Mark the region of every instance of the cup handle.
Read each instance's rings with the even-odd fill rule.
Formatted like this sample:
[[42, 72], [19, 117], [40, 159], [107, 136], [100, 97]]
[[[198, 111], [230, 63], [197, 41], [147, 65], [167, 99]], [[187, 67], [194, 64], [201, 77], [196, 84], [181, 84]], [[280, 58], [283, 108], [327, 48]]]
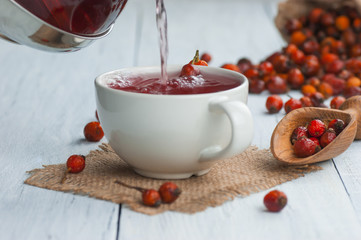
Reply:
[[231, 157], [242, 152], [251, 144], [253, 137], [253, 121], [251, 113], [247, 105], [240, 101], [230, 100], [226, 97], [219, 97], [210, 101], [209, 106], [209, 111], [227, 115], [230, 120], [231, 124], [231, 139], [228, 145], [223, 149], [218, 145], [208, 147], [202, 150], [200, 154], [200, 161], [202, 162], [216, 160], [218, 159]]

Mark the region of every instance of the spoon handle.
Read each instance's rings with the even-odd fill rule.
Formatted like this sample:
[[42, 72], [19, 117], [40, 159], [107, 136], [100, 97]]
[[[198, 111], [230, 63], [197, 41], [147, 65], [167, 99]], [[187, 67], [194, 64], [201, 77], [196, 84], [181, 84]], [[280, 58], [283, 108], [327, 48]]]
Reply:
[[353, 115], [355, 115], [355, 116], [357, 120], [357, 132], [355, 138], [356, 139], [361, 139], [361, 96], [355, 96], [348, 99], [341, 105], [340, 110], [344, 110]]

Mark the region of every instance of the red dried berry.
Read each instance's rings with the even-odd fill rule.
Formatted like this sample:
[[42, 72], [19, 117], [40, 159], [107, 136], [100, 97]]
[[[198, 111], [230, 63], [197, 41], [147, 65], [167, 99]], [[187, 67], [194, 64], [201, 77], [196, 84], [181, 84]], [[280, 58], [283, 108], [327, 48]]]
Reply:
[[322, 136], [326, 129], [324, 122], [319, 119], [314, 119], [316, 120], [313, 120], [309, 123], [307, 128], [308, 130], [309, 135], [313, 137], [318, 137]]
[[249, 84], [249, 92], [252, 93], [258, 94], [262, 92], [264, 89], [265, 91], [265, 85], [266, 85], [264, 81], [257, 79], [250, 79]]
[[297, 50], [291, 53], [290, 57], [293, 62], [298, 65], [300, 65], [304, 64], [306, 57], [305, 55], [301, 50], [297, 49]]
[[336, 134], [336, 135], [340, 134], [345, 127], [346, 125], [344, 121], [340, 119], [333, 119], [333, 120], [329, 122], [328, 127], [329, 128], [335, 129], [334, 130]]
[[333, 98], [330, 103], [330, 107], [333, 109], [339, 109], [340, 107], [346, 100], [344, 97], [340, 96], [337, 96]]
[[294, 130], [291, 135], [291, 143], [293, 144], [299, 139], [302, 137], [308, 137], [308, 132], [306, 127], [300, 126], [295, 129]]
[[321, 107], [321, 106], [324, 102], [324, 98], [323, 94], [322, 94], [319, 92], [314, 92], [316, 93], [312, 93], [310, 96], [311, 101], [313, 106], [316, 107]]
[[159, 192], [153, 189], [147, 189], [142, 192], [142, 200], [144, 205], [154, 207], [158, 207], [161, 203], [161, 198]]
[[241, 72], [238, 66], [234, 64], [225, 64], [220, 67], [222, 68], [235, 71], [237, 72]]
[[204, 53], [202, 54], [200, 59], [203, 60], [208, 63], [212, 60], [212, 56], [208, 53]]
[[82, 171], [85, 167], [85, 156], [81, 155], [71, 155], [67, 160], [66, 167], [67, 165], [67, 172], [74, 173], [78, 173]]
[[103, 138], [104, 134], [103, 130], [99, 122], [89, 122], [85, 127], [83, 133], [84, 131], [84, 135], [86, 139], [86, 140], [94, 142], [100, 141]]
[[288, 113], [295, 109], [301, 108], [302, 106], [302, 102], [300, 100], [293, 98], [290, 99], [285, 103], [284, 108], [286, 113]]
[[288, 79], [287, 80], [292, 89], [300, 89], [301, 87], [304, 83], [304, 76], [301, 71], [297, 68], [293, 68], [289, 71], [288, 75]]
[[335, 132], [332, 128], [328, 128], [330, 129], [327, 129], [325, 133], [321, 136], [320, 140], [320, 144], [322, 148], [326, 147], [329, 144], [336, 138], [336, 134]]
[[272, 63], [275, 70], [279, 73], [287, 73], [289, 71], [291, 63], [290, 62], [288, 57], [284, 55], [280, 54], [282, 55], [275, 56], [275, 57]]
[[191, 64], [187, 64], [183, 66], [180, 74], [180, 77], [185, 77], [196, 76], [200, 74], [200, 72], [199, 68], [196, 67]]
[[278, 76], [272, 76], [267, 83], [267, 88], [271, 94], [279, 94], [286, 93], [288, 90], [288, 88], [285, 80], [282, 78]]
[[319, 139], [314, 137], [310, 137], [309, 139], [315, 142], [316, 146], [316, 150], [315, 153], [316, 153], [321, 150], [321, 147]]
[[283, 192], [276, 190], [274, 190], [270, 192], [264, 197], [264, 204], [269, 211], [274, 212], [278, 212], [280, 211], [286, 206], [287, 202], [287, 197]]
[[266, 107], [269, 113], [278, 113], [281, 109], [283, 105], [283, 102], [281, 97], [277, 95], [272, 95], [268, 97], [266, 101]]
[[317, 57], [314, 55], [308, 55], [305, 59], [305, 61], [302, 67], [302, 71], [305, 76], [309, 77], [317, 75], [320, 69], [320, 64]]
[[258, 68], [259, 72], [262, 77], [265, 76], [272, 74], [273, 70], [273, 66], [271, 62], [265, 61], [264, 61], [260, 63]]
[[314, 141], [310, 139], [305, 137], [301, 137], [301, 138], [294, 142], [294, 152], [297, 157], [306, 157], [310, 156], [314, 154], [319, 150], [317, 145]]
[[175, 201], [179, 196], [181, 194], [181, 190], [179, 189], [177, 185], [171, 182], [165, 182], [160, 186], [159, 191], [158, 191], [161, 197], [163, 203], [171, 203]]
[[302, 107], [312, 107], [313, 105], [311, 100], [310, 97], [305, 96], [301, 98], [300, 97], [301, 104], [302, 102]]
[[241, 73], [243, 73], [249, 69], [252, 68], [253, 64], [252, 63], [249, 59], [245, 58], [242, 58], [238, 61], [237, 65], [239, 68]]

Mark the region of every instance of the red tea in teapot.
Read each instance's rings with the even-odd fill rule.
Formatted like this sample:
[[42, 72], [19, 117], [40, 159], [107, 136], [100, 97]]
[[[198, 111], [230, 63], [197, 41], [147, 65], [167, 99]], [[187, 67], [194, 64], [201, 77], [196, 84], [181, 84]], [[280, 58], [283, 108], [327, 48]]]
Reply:
[[58, 28], [71, 33], [80, 35], [95, 34], [99, 33], [107, 29], [116, 19], [126, 4], [127, 0], [14, 0], [24, 8], [44, 21]]

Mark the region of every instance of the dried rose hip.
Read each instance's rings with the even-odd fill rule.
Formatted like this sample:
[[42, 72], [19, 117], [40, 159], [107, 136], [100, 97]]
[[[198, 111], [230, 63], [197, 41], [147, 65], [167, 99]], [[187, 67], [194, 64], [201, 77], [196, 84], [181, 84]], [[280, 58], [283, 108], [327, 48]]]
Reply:
[[177, 185], [171, 182], [164, 182], [160, 187], [158, 191], [161, 197], [163, 203], [171, 203], [175, 201], [179, 196], [181, 194], [181, 190], [179, 189]]
[[273, 66], [271, 62], [265, 61], [264, 61], [260, 63], [258, 69], [261, 76], [266, 76], [272, 74], [273, 70]]
[[301, 71], [297, 68], [293, 68], [289, 71], [288, 76], [288, 82], [292, 89], [297, 89], [301, 88], [301, 87], [304, 83], [304, 77]]
[[325, 147], [330, 143], [336, 138], [336, 134], [334, 130], [332, 128], [328, 128], [330, 129], [327, 129], [323, 135], [321, 136], [320, 140], [320, 144], [323, 149]]
[[301, 138], [294, 142], [294, 152], [297, 157], [307, 157], [312, 155], [319, 151], [319, 149], [317, 145], [314, 141], [310, 139], [305, 137], [301, 137]]
[[161, 203], [161, 198], [159, 192], [153, 189], [148, 189], [144, 191], [143, 190], [142, 196], [142, 200], [144, 205], [154, 207], [158, 207]]
[[241, 72], [240, 69], [237, 65], [233, 64], [225, 64], [220, 67], [222, 68], [235, 71], [237, 72]]
[[314, 107], [321, 107], [321, 106], [324, 102], [324, 98], [323, 94], [320, 93], [320, 92], [316, 92], [312, 94], [311, 94], [310, 98], [312, 103]]
[[66, 166], [67, 168], [65, 173], [62, 179], [61, 178], [61, 183], [63, 184], [67, 178], [67, 174], [70, 173], [78, 173], [82, 171], [85, 167], [85, 156], [81, 155], [71, 155], [67, 160]]
[[196, 67], [191, 64], [187, 64], [183, 66], [180, 74], [180, 77], [185, 77], [196, 76], [200, 74], [200, 72], [199, 68]]
[[283, 106], [283, 102], [281, 97], [277, 95], [272, 95], [268, 97], [266, 103], [266, 107], [269, 113], [278, 113], [282, 107]]
[[125, 187], [139, 191], [142, 195], [142, 201], [144, 205], [154, 207], [158, 207], [161, 203], [161, 198], [159, 192], [153, 189], [146, 189], [141, 187], [129, 185], [121, 181], [117, 180], [114, 182]]
[[238, 61], [237, 65], [239, 68], [241, 73], [243, 73], [249, 69], [252, 68], [253, 65], [251, 61], [247, 58], [242, 58]]
[[286, 113], [288, 113], [295, 109], [301, 108], [302, 106], [302, 102], [300, 100], [293, 98], [290, 99], [285, 103], [284, 108]]
[[330, 128], [334, 129], [334, 130], [336, 134], [336, 135], [340, 134], [345, 127], [346, 125], [344, 121], [340, 119], [333, 119], [333, 120], [329, 122], [328, 126], [329, 130]]
[[203, 60], [208, 63], [212, 60], [212, 56], [208, 53], [203, 53], [200, 58], [202, 60]]
[[340, 107], [346, 100], [344, 97], [340, 96], [337, 96], [333, 98], [330, 103], [330, 107], [333, 109], [339, 109]]
[[258, 94], [262, 92], [264, 89], [265, 91], [265, 85], [266, 85], [264, 81], [257, 79], [250, 79], [249, 84], [249, 92], [252, 93]]
[[272, 94], [279, 94], [286, 93], [288, 90], [288, 88], [285, 80], [279, 76], [275, 75], [277, 76], [272, 76], [267, 83], [267, 87], [268, 91]]
[[308, 137], [308, 132], [306, 127], [300, 126], [295, 129], [294, 130], [291, 135], [291, 143], [293, 144], [299, 139], [302, 137]]
[[104, 134], [103, 130], [99, 122], [89, 122], [85, 127], [83, 133], [84, 131], [84, 135], [86, 139], [86, 140], [94, 142], [100, 141], [103, 138]]
[[314, 153], [316, 153], [321, 150], [321, 147], [319, 139], [314, 137], [310, 137], [309, 139], [315, 142], [316, 146], [316, 152]]
[[287, 203], [287, 197], [283, 192], [276, 190], [274, 190], [270, 192], [264, 197], [264, 204], [269, 211], [274, 212], [278, 212], [282, 210], [285, 206]]
[[324, 122], [319, 119], [315, 119], [310, 122], [307, 127], [309, 135], [313, 137], [318, 137], [322, 136], [322, 135], [325, 131], [326, 130], [326, 126], [325, 126]]
[[82, 171], [85, 167], [85, 156], [81, 155], [71, 155], [67, 160], [67, 164], [66, 162], [67, 168], [67, 172], [74, 173], [78, 173]]
[[306, 96], [305, 96], [301, 98], [300, 97], [301, 104], [302, 102], [302, 107], [311, 107], [313, 106], [312, 102], [310, 98]]

